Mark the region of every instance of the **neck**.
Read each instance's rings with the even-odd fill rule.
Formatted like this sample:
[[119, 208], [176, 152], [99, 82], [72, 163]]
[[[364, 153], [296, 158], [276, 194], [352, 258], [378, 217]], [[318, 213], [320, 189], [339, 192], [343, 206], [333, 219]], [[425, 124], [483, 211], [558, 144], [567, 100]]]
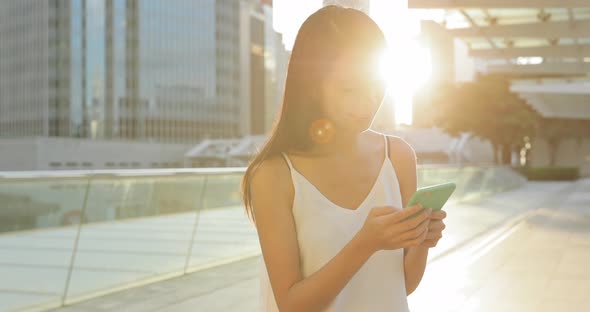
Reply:
[[353, 155], [359, 152], [361, 139], [368, 135], [371, 130], [367, 130], [362, 132], [353, 132], [337, 131], [333, 138], [331, 142], [324, 144], [316, 144], [313, 150], [313, 154], [325, 156], [333, 155], [337, 154], [342, 155]]

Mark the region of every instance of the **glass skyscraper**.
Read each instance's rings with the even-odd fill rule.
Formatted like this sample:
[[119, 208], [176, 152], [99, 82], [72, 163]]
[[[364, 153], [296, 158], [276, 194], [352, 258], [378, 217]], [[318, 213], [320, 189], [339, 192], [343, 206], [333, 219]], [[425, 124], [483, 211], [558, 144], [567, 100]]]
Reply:
[[[285, 53], [268, 56], [264, 49], [264, 35], [256, 33], [264, 27], [264, 18], [259, 24], [252, 16], [257, 14], [258, 1], [228, 0], [30, 0], [7, 0], [0, 3], [0, 137], [48, 136], [135, 140], [165, 142], [192, 142], [204, 138], [232, 138], [263, 131], [258, 123], [267, 121], [267, 111], [250, 112], [271, 97], [259, 96], [257, 92], [269, 92], [268, 87], [275, 88], [279, 83], [261, 88], [257, 79], [271, 79], [257, 73], [277, 66], [267, 62], [276, 62], [277, 55], [286, 59]], [[262, 41], [262, 52], [251, 47], [253, 40]]]

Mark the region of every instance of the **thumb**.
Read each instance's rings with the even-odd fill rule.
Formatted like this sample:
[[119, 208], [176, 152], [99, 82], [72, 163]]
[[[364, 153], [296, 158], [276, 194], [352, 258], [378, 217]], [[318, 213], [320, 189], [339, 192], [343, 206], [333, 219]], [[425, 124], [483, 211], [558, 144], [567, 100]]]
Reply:
[[375, 207], [371, 209], [370, 214], [374, 216], [380, 216], [387, 215], [393, 213], [397, 211], [394, 207], [390, 206], [378, 206], [380, 207]]

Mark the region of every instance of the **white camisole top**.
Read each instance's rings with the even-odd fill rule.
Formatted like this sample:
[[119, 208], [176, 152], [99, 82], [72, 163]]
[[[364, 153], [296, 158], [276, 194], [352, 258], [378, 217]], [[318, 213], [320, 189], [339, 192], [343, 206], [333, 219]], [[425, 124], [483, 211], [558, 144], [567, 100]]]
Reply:
[[[287, 155], [282, 153], [289, 166], [294, 190], [292, 210], [296, 227], [303, 276], [307, 277], [321, 268], [341, 250], [361, 228], [371, 208], [379, 206], [386, 206], [402, 207], [402, 201], [398, 179], [388, 155], [388, 141], [385, 135], [385, 157], [379, 173], [370, 192], [357, 209], [353, 210], [340, 207], [328, 199], [310, 182], [294, 168]], [[324, 312], [356, 312], [360, 311], [385, 312], [409, 312], [404, 279], [403, 249], [387, 251], [382, 250], [372, 255]], [[278, 312], [264, 261], [261, 261], [260, 289], [261, 311], [268, 312]]]

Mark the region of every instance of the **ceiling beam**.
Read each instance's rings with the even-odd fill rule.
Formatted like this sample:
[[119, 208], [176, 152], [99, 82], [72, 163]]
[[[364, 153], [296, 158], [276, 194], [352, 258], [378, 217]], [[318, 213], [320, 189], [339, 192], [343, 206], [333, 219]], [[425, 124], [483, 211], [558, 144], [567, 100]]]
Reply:
[[482, 8], [490, 9], [513, 8], [590, 8], [590, 1], [584, 0], [408, 0], [408, 7], [414, 9], [459, 9]]
[[448, 29], [449, 33], [454, 36], [459, 38], [482, 37], [483, 34], [488, 37], [520, 37], [543, 38], [551, 39], [552, 38], [577, 38], [590, 37], [590, 20], [579, 20], [572, 22], [568, 21], [546, 22], [540, 22], [521, 24], [499, 25], [495, 25], [475, 28], [475, 27], [452, 29]]
[[580, 105], [586, 107], [590, 114], [590, 96], [588, 95], [555, 94], [530, 93], [524, 92], [519, 94], [522, 98], [533, 101], [541, 101], [552, 106], [557, 107], [568, 105], [574, 106], [575, 105]]
[[466, 20], [470, 23], [471, 27], [477, 31], [480, 34], [484, 36], [488, 43], [492, 48], [492, 49], [496, 49], [498, 48], [496, 44], [494, 42], [477, 24], [467, 13], [465, 10], [460, 10], [460, 12]]
[[[510, 88], [512, 92], [521, 93], [535, 93], [550, 94], [573, 95], [590, 95], [590, 81], [583, 82], [579, 81], [577, 82], [561, 82], [539, 83], [522, 83], [516, 82], [512, 83]], [[588, 104], [590, 106], [590, 99]]]
[[514, 64], [506, 65], [488, 65], [486, 70], [490, 73], [522, 74], [541, 75], [565, 75], [580, 76], [590, 74], [590, 63], [568, 63], [563, 62], [559, 63], [545, 63], [534, 65], [518, 65]]
[[495, 59], [501, 59], [507, 57], [511, 58], [524, 57], [535, 57], [533, 56], [548, 58], [577, 58], [590, 57], [590, 44], [585, 45], [561, 45], [555, 46], [533, 47], [502, 48], [496, 49], [473, 49], [469, 51], [469, 55], [474, 58]]
[[552, 95], [533, 93], [520, 93], [519, 96], [523, 99], [544, 117], [559, 118], [584, 119], [590, 119], [590, 97], [577, 95]]

